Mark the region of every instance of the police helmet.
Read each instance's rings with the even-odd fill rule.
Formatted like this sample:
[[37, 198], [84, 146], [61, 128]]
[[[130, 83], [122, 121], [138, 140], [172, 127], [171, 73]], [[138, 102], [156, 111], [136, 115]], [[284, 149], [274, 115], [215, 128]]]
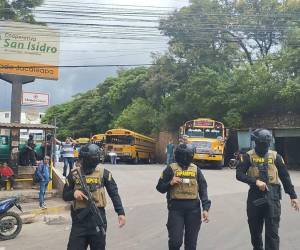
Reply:
[[182, 143], [178, 145], [175, 150], [175, 160], [179, 165], [188, 167], [192, 162], [194, 154], [194, 149], [193, 145], [189, 144]]
[[271, 132], [270, 131], [266, 129], [260, 129], [262, 128], [258, 129], [257, 129], [251, 134], [252, 140], [254, 140], [256, 144], [259, 143], [264, 143], [270, 145], [271, 142], [273, 137], [272, 136]]
[[99, 146], [95, 145], [97, 144], [92, 144], [90, 143], [81, 147], [79, 151], [79, 158], [82, 159], [87, 159], [100, 160], [100, 154], [101, 154]]

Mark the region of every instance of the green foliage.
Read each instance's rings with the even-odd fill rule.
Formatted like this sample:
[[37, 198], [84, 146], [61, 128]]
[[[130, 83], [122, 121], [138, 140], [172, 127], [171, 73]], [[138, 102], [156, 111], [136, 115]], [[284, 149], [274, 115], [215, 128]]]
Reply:
[[59, 128], [58, 132], [58, 136], [63, 137], [67, 135], [71, 135], [74, 137], [88, 137], [92, 134], [99, 133], [103, 133], [111, 127], [126, 107], [131, 104], [133, 100], [140, 96], [144, 96], [144, 85], [148, 78], [148, 72], [146, 68], [141, 67], [130, 70], [120, 70], [117, 77], [108, 77], [103, 83], [98, 85], [96, 89], [74, 96], [73, 100], [68, 103], [53, 106], [48, 109], [43, 122], [50, 122], [52, 123], [55, 117]]
[[157, 111], [153, 108], [149, 102], [142, 98], [138, 98], [133, 100], [131, 104], [125, 109], [123, 111], [115, 122], [114, 121], [113, 127], [118, 128], [124, 128], [148, 135], [154, 132], [157, 132], [158, 126]]
[[21, 22], [32, 23], [37, 23], [32, 12], [32, 10], [36, 7], [41, 5], [44, 1], [45, 0], [14, 0], [10, 1], [6, 0], [0, 0], [0, 19], [17, 21]]
[[44, 121], [51, 122], [55, 116], [58, 122], [60, 136], [72, 135], [78, 137], [103, 132], [112, 127], [122, 127], [149, 135], [160, 130], [176, 131], [185, 121], [201, 117], [213, 118], [224, 122], [227, 126], [237, 128], [247, 126], [244, 121], [258, 114], [283, 114], [289, 112], [300, 113], [300, 69], [299, 65], [300, 51], [300, 29], [297, 15], [300, 10], [300, 1], [254, 0], [227, 1], [223, 0], [191, 0], [191, 5], [183, 8], [161, 21], [160, 26], [161, 31], [170, 38], [169, 51], [162, 55], [153, 56], [154, 65], [148, 68], [143, 67], [127, 70], [120, 70], [117, 76], [108, 78], [94, 90], [75, 96], [72, 101], [49, 108]]
[[258, 57], [264, 57], [277, 51], [277, 46], [284, 39], [289, 26], [292, 22], [299, 23], [293, 14], [296, 7], [291, 4], [283, 4], [287, 1], [269, 0], [244, 0], [237, 1], [215, 0], [192, 0], [192, 5], [183, 8], [166, 19], [161, 21], [160, 29], [171, 38], [170, 43], [170, 51], [179, 58], [183, 58], [194, 65], [209, 65], [212, 63], [224, 64], [228, 67], [233, 66], [233, 60], [240, 60], [247, 59], [249, 63], [253, 64], [253, 60]]

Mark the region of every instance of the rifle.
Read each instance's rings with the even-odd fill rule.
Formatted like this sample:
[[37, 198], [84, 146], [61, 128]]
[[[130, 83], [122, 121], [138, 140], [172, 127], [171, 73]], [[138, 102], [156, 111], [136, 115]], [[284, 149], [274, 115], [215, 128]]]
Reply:
[[101, 232], [104, 237], [106, 234], [106, 232], [104, 226], [104, 222], [101, 214], [92, 197], [92, 195], [88, 186], [86, 182], [85, 178], [83, 178], [79, 170], [80, 169], [75, 169], [73, 173], [75, 177], [80, 183], [81, 188], [84, 193], [85, 193], [87, 197], [88, 207], [86, 208], [81, 212], [77, 215], [78, 219], [81, 220], [83, 219], [91, 212], [95, 220], [96, 226], [96, 231], [98, 232], [102, 231]]

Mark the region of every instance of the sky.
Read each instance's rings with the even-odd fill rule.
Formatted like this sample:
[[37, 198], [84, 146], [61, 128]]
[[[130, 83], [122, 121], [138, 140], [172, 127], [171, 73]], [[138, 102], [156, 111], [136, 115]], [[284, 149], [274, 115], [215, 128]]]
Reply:
[[[168, 38], [163, 36], [157, 28], [159, 17], [166, 17], [169, 13], [188, 4], [188, 0], [87, 0], [83, 1], [77, 0], [46, 0], [43, 5], [35, 10], [35, 15], [38, 21], [49, 22], [48, 26], [59, 30], [60, 34], [60, 48], [59, 65], [71, 65], [144, 64], [151, 63], [151, 53], [162, 53], [167, 50], [167, 46]], [[23, 91], [44, 92], [50, 94], [50, 105], [62, 103], [71, 99], [75, 94], [84, 92], [95, 87], [109, 76], [115, 76], [119, 67], [94, 67], [92, 68], [60, 68], [59, 80], [55, 81], [51, 80], [36, 79], [35, 82], [27, 84], [23, 86]], [[0, 110], [10, 110], [11, 85], [1, 80], [0, 79]]]

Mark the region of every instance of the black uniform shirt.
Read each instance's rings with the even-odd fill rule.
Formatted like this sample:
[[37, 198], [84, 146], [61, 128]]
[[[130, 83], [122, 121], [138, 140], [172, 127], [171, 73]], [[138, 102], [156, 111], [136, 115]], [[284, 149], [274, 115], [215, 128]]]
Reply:
[[[173, 177], [174, 177], [174, 173], [171, 167], [167, 166], [164, 170], [161, 177], [158, 182], [156, 189], [161, 193], [167, 193], [168, 208], [174, 209], [187, 208], [195, 208], [200, 207], [200, 203], [199, 200], [170, 200], [170, 191], [171, 185], [170, 183]], [[207, 183], [199, 167], [197, 167], [197, 180], [199, 188], [199, 195], [202, 205], [203, 210], [209, 211], [211, 205], [211, 201], [208, 198], [207, 187]]]
[[33, 150], [35, 148], [35, 144], [33, 139], [28, 139], [27, 144], [27, 146], [31, 148]]
[[[285, 192], [289, 195], [291, 199], [296, 199], [297, 197], [295, 190], [285, 164], [283, 160], [281, 155], [277, 154], [277, 156], [274, 163], [277, 168], [279, 177], [283, 185]], [[251, 165], [250, 156], [247, 154], [243, 154], [240, 158], [239, 164], [238, 164], [236, 172], [236, 179], [240, 181], [249, 184], [251, 189], [255, 190], [259, 192], [259, 190], [257, 186], [256, 185], [256, 180], [258, 180], [254, 177], [249, 176], [246, 174], [248, 170]]]
[[[113, 203], [114, 208], [117, 214], [120, 215], [125, 215], [124, 209], [122, 205], [121, 199], [118, 192], [118, 188], [116, 183], [113, 178], [111, 173], [106, 169], [104, 169], [103, 179], [105, 188]], [[73, 179], [71, 173], [67, 176], [67, 181], [64, 187], [63, 192], [63, 199], [66, 201], [72, 201], [76, 198], [74, 198], [74, 194], [75, 190], [74, 189], [75, 184]]]

